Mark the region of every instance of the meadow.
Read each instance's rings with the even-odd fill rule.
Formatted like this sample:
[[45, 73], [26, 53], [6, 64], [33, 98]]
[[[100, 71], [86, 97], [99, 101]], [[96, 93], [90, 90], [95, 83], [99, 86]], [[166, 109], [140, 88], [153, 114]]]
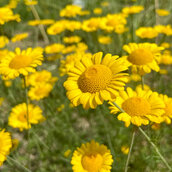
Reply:
[[172, 47], [172, 13], [172, 0], [166, 0], [63, 0], [0, 0], [0, 7], [0, 172], [106, 172], [163, 172], [172, 171], [172, 128], [171, 124], [172, 112], [172, 57], [171, 53]]

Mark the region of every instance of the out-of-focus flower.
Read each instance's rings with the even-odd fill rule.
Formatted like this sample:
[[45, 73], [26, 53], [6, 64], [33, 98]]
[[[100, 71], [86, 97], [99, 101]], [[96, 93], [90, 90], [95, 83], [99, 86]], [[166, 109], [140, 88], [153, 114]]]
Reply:
[[172, 34], [172, 26], [170, 25], [157, 25], [153, 28], [156, 28], [154, 29], [158, 31], [157, 32], [164, 34], [168, 36], [171, 36]]
[[166, 49], [170, 48], [170, 43], [166, 42], [163, 42], [163, 44], [162, 42], [160, 46], [165, 48]]
[[164, 69], [160, 69], [159, 73], [162, 75], [167, 75], [168, 74], [168, 70]]
[[140, 28], [136, 30], [136, 35], [141, 38], [147, 38], [151, 39], [157, 37], [159, 33], [154, 29], [156, 28], [148, 27], [140, 27]]
[[[9, 43], [9, 39], [5, 36], [0, 36], [0, 48], [3, 48]], [[0, 58], [1, 58], [1, 57], [0, 56]]]
[[162, 9], [156, 9], [156, 13], [160, 16], [168, 16], [170, 13], [168, 10]]
[[28, 23], [28, 25], [32, 26], [43, 25], [49, 25], [54, 23], [55, 21], [51, 19], [45, 19], [41, 20], [30, 20]]
[[11, 38], [11, 41], [14, 42], [20, 41], [28, 37], [30, 35], [27, 33], [19, 33], [21, 34], [16, 34], [15, 36]]
[[64, 152], [64, 157], [68, 158], [70, 155], [72, 151], [69, 149]]
[[113, 41], [112, 40], [110, 36], [99, 36], [98, 39], [99, 43], [104, 44], [109, 44]]
[[151, 126], [152, 129], [155, 130], [159, 130], [160, 128], [160, 124], [156, 123], [153, 123]]
[[165, 50], [162, 55], [160, 60], [160, 64], [171, 65], [172, 63], [172, 56], [170, 51], [166, 50]]
[[132, 6], [128, 7], [124, 7], [122, 10], [122, 14], [123, 13], [128, 15], [129, 14], [134, 14], [139, 13], [144, 10], [144, 7], [142, 6]]
[[64, 50], [65, 46], [62, 44], [58, 43], [54, 43], [54, 44], [49, 45], [45, 47], [45, 51], [47, 54], [60, 53]]
[[24, 4], [28, 6], [33, 5], [37, 5], [38, 3], [38, 1], [36, 0], [25, 0], [24, 2], [26, 3]]
[[81, 37], [77, 36], [71, 36], [69, 37], [65, 37], [63, 38], [63, 42], [66, 43], [70, 44], [73, 43], [77, 43], [81, 41]]
[[4, 100], [4, 98], [2, 97], [0, 97], [0, 106], [1, 106]]
[[65, 105], [63, 104], [61, 104], [58, 108], [57, 106], [57, 111], [60, 112], [64, 109]]
[[100, 8], [94, 8], [93, 13], [96, 14], [102, 14], [102, 9]]
[[105, 1], [103, 2], [101, 2], [101, 6], [106, 7], [110, 6], [109, 5], [109, 2]]
[[122, 145], [121, 150], [122, 153], [127, 155], [129, 152], [129, 147], [127, 146], [123, 146]]

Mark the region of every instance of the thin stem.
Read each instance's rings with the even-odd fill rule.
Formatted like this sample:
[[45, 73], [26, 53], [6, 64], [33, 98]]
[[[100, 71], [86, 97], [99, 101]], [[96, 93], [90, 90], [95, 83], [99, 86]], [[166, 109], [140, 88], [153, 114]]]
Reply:
[[129, 171], [128, 170], [128, 166], [130, 159], [133, 146], [135, 137], [135, 130], [132, 135], [132, 140], [131, 141], [129, 153], [127, 159], [125, 167], [125, 172]]
[[[26, 78], [24, 75], [23, 80], [24, 78], [24, 84], [25, 94], [26, 108], [26, 114], [27, 128], [28, 129], [27, 134], [27, 139], [29, 145], [30, 136], [30, 134], [29, 127], [30, 129], [29, 116], [29, 111], [28, 107], [29, 103], [28, 94], [26, 82]], [[30, 153], [29, 155], [29, 162], [28, 165], [30, 169]]]
[[[145, 136], [148, 141], [153, 147], [161, 159], [169, 170], [172, 171], [172, 169], [168, 163], [160, 152], [157, 146], [153, 143], [148, 135], [139, 127], [138, 127], [142, 134]], [[114, 102], [113, 103], [121, 112], [125, 113], [125, 111]]]
[[138, 127], [141, 133], [145, 136], [148, 141], [154, 148], [157, 153], [161, 159], [170, 171], [172, 171], [172, 169], [168, 163], [160, 152], [156, 145], [152, 142], [150, 138], [142, 129], [143, 128]]
[[[19, 167], [23, 169], [23, 170], [27, 172], [32, 172], [30, 170], [16, 160], [12, 158], [9, 156], [6, 158], [8, 158], [7, 161], [8, 163], [9, 160], [14, 162], [12, 163], [14, 163]], [[9, 163], [10, 163], [10, 162], [9, 161]]]
[[[40, 25], [38, 26], [43, 37], [45, 43], [48, 44], [49, 42], [49, 40], [44, 27], [43, 25]], [[35, 19], [40, 20], [40, 18], [36, 9], [34, 6], [35, 5], [30, 5], [31, 10], [35, 18]]]

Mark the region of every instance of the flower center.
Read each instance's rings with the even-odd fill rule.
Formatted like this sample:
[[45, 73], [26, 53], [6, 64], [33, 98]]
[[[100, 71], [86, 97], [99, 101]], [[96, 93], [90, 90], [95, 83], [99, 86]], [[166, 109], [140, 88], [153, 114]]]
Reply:
[[18, 120], [22, 122], [27, 122], [26, 115], [26, 113], [22, 112], [24, 113], [22, 113], [18, 116]]
[[82, 163], [83, 168], [89, 172], [98, 172], [100, 170], [103, 163], [103, 159], [101, 155], [99, 154], [95, 154], [97, 155], [87, 155], [83, 156], [81, 163]]
[[131, 98], [130, 98], [123, 102], [122, 107], [127, 114], [131, 116], [144, 116], [150, 113], [151, 108], [149, 102], [146, 100], [142, 98], [137, 97], [133, 97]]
[[29, 66], [32, 62], [32, 57], [23, 55], [16, 55], [11, 61], [9, 64], [9, 67], [14, 69], [18, 69], [23, 68]]
[[112, 71], [107, 67], [103, 65], [98, 64], [90, 67], [82, 74], [78, 80], [78, 85], [82, 92], [88, 92], [93, 93], [97, 92], [106, 88], [106, 87], [109, 83], [112, 77]]
[[153, 61], [154, 57], [153, 59], [153, 54], [149, 51], [141, 48], [139, 49], [138, 49], [132, 52], [128, 57], [128, 62], [129, 60], [132, 64], [139, 65], [144, 65]]

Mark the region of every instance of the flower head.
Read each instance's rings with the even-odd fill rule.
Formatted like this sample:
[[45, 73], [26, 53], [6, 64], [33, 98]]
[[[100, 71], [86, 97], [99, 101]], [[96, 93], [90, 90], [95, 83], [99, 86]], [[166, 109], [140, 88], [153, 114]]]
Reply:
[[158, 47], [156, 44], [152, 43], [138, 43], [140, 44], [132, 43], [127, 44], [129, 45], [125, 45], [124, 44], [123, 49], [129, 53], [127, 60], [131, 63], [133, 72], [137, 73], [137, 72], [142, 75], [146, 73], [150, 73], [152, 69], [153, 70], [157, 72], [159, 71], [159, 68], [158, 63], [160, 60], [161, 56], [160, 51], [163, 50], [163, 47]]
[[168, 16], [170, 13], [168, 10], [162, 9], [157, 9], [156, 12], [159, 16]]
[[140, 28], [136, 30], [136, 35], [141, 38], [143, 38], [141, 39], [147, 38], [151, 39], [157, 37], [159, 33], [154, 29], [156, 28], [148, 27], [140, 27]]
[[77, 171], [84, 172], [110, 172], [113, 161], [112, 156], [109, 149], [104, 145], [100, 145], [100, 144], [94, 141], [89, 142], [91, 143], [82, 144], [82, 146], [76, 150], [74, 152], [72, 158], [71, 163], [73, 166], [72, 168], [74, 172], [79, 172]]
[[30, 35], [27, 33], [21, 33], [19, 34], [18, 34], [11, 38], [11, 41], [14, 42], [20, 41], [28, 37]]
[[64, 84], [65, 89], [66, 88], [67, 92], [67, 96], [73, 104], [75, 106], [82, 104], [85, 109], [88, 109], [89, 107], [94, 108], [98, 107], [97, 106], [97, 105], [102, 104], [104, 100], [109, 100], [113, 99], [118, 95], [118, 91], [124, 89], [125, 84], [128, 80], [128, 74], [123, 72], [128, 69], [128, 65], [129, 65], [125, 58], [120, 58], [117, 56], [113, 56], [110, 54], [106, 54], [104, 58], [102, 60], [102, 53], [100, 52], [95, 54], [90, 58], [83, 56], [80, 61], [77, 61], [74, 66], [68, 73], [69, 76], [67, 80]]
[[118, 120], [124, 121], [125, 122], [125, 126], [128, 127], [131, 123], [137, 126], [145, 125], [149, 125], [149, 121], [160, 123], [164, 120], [162, 116], [164, 112], [164, 107], [165, 107], [164, 103], [159, 97], [158, 93], [154, 92], [150, 90], [142, 90], [141, 88], [137, 88], [134, 92], [131, 88], [127, 88], [127, 91], [120, 91], [119, 95], [114, 102], [126, 112], [121, 112], [111, 101], [110, 103], [110, 107], [111, 113], [115, 114], [120, 111], [120, 114], [118, 116]]
[[42, 52], [43, 54], [43, 49], [39, 47], [38, 48], [31, 49], [33, 48], [29, 48], [26, 50], [21, 51], [20, 48], [16, 48], [15, 51], [16, 52], [10, 52], [1, 60], [0, 67], [0, 74], [1, 74], [7, 79], [13, 79], [17, 77], [21, 74], [25, 76], [28, 75], [29, 72], [35, 72], [35, 67], [42, 64], [43, 57]]
[[5, 130], [0, 130], [0, 167], [6, 159], [6, 157], [9, 153], [12, 146], [12, 142], [10, 134], [11, 133], [5, 132]]
[[131, 6], [129, 7], [124, 7], [122, 10], [123, 13], [128, 15], [129, 14], [134, 14], [139, 13], [144, 10], [144, 7], [142, 6]]
[[9, 39], [5, 36], [0, 36], [0, 40], [1, 44], [0, 43], [0, 48], [4, 48], [9, 42]]
[[[25, 129], [27, 129], [31, 128], [31, 124], [38, 124], [40, 122], [45, 120], [45, 119], [42, 114], [42, 111], [39, 106], [34, 106], [33, 104], [29, 104], [28, 107], [28, 122], [27, 119], [27, 108], [26, 103], [22, 103], [12, 108], [12, 110], [8, 119], [8, 125], [14, 128], [19, 128], [21, 132], [22, 131]], [[29, 125], [28, 123], [29, 120]]]

